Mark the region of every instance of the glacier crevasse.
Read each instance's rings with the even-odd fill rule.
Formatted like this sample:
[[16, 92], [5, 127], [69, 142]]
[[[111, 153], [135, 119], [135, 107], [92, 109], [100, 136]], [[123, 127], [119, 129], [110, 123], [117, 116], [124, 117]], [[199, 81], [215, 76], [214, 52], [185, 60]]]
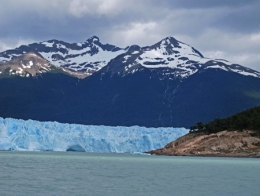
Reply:
[[124, 127], [120, 126], [116, 127], [106, 126], [97, 126], [73, 124], [66, 124], [55, 122], [42, 122], [31, 120], [20, 120], [9, 118], [4, 119], [0, 117], [0, 150], [18, 150], [41, 151], [63, 151], [108, 152], [122, 153], [145, 152], [154, 149], [161, 148], [170, 142], [187, 133], [190, 130], [183, 128], [149, 128], [136, 126], [128, 127]]

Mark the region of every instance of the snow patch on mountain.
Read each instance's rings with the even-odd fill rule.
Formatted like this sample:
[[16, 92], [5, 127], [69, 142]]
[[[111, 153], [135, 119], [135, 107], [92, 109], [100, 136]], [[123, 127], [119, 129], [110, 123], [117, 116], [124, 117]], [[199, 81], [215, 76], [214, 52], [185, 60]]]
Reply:
[[55, 42], [43, 42], [41, 43], [47, 47], [53, 47], [54, 43]]
[[215, 65], [211, 65], [213, 66], [209, 66], [204, 69], [221, 69], [225, 71], [227, 71], [229, 70], [224, 67], [226, 66]]

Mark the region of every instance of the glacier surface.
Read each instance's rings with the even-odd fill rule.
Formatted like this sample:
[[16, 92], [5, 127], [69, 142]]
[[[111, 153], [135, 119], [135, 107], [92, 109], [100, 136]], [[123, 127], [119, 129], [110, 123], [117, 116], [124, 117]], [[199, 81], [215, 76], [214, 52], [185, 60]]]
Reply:
[[8, 118], [4, 119], [0, 117], [0, 150], [50, 151], [69, 151], [92, 152], [103, 152], [126, 153], [139, 153], [163, 147], [168, 143], [187, 133], [190, 130], [183, 128], [149, 128], [136, 126], [128, 127], [124, 127], [120, 126], [116, 127], [106, 126], [96, 126], [72, 124], [64, 124], [56, 122], [42, 122], [31, 120], [20, 120]]

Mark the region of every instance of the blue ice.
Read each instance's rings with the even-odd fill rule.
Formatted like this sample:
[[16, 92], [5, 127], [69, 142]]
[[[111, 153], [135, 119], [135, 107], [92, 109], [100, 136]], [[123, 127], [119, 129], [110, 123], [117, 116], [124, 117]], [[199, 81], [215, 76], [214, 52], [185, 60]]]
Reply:
[[4, 119], [0, 117], [0, 150], [17, 150], [40, 151], [73, 151], [98, 152], [129, 153], [139, 153], [163, 147], [168, 143], [187, 133], [190, 130], [183, 128], [149, 128], [136, 126], [128, 127], [119, 126], [115, 127], [107, 126], [97, 126], [73, 124], [66, 124], [55, 122], [42, 122], [31, 120], [20, 120], [9, 118]]

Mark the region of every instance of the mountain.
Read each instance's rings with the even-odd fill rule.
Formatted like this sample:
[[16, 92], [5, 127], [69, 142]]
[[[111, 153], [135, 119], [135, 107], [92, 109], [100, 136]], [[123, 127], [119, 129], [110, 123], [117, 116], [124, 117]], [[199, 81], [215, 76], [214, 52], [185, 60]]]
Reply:
[[[51, 40], [37, 43], [33, 43], [28, 45], [23, 45], [19, 47], [12, 50], [8, 50], [0, 53], [0, 62], [5, 63], [15, 58], [28, 53], [33, 52], [43, 58], [51, 64], [64, 70], [68, 72], [72, 75], [76, 75], [78, 77], [86, 77], [99, 70], [103, 67], [112, 59], [121, 53], [125, 52], [125, 49], [122, 49], [113, 45], [100, 43], [99, 38], [94, 36], [84, 42], [80, 43], [69, 43], [61, 41], [55, 40]], [[18, 71], [16, 75], [20, 75]]]
[[[135, 45], [120, 48], [113, 45], [101, 43], [98, 37], [95, 36], [82, 43], [67, 43], [62, 41], [54, 40], [30, 44], [0, 53], [0, 87], [1, 91], [0, 98], [0, 116], [27, 119], [55, 121], [70, 123], [90, 124], [95, 125], [130, 126], [134, 125], [159, 127], [163, 126], [188, 127], [199, 121], [208, 122], [216, 118], [225, 117], [251, 107], [260, 105], [260, 72], [223, 60], [206, 58], [196, 49], [171, 37], [167, 37], [157, 43], [150, 46], [142, 47]], [[35, 71], [29, 71], [30, 66]]]
[[155, 69], [159, 69], [161, 73], [162, 78], [167, 78], [171, 80], [178, 78], [183, 79], [187, 78], [192, 75], [198, 72], [208, 69], [217, 69], [232, 72], [238, 73], [242, 75], [250, 75], [256, 77], [260, 77], [260, 73], [251, 69], [235, 64], [233, 64], [225, 60], [217, 59], [213, 59], [205, 58], [199, 51], [194, 48], [171, 37], [168, 37], [151, 46], [147, 47], [131, 46], [128, 51], [117, 57], [108, 63], [108, 64], [104, 69], [105, 71], [118, 72], [122, 75], [133, 73], [142, 68]]
[[[105, 72], [109, 71], [123, 75], [133, 73], [141, 68], [156, 69], [163, 69], [161, 75], [168, 77], [169, 79], [180, 78], [186, 78], [196, 73], [205, 69], [219, 69], [227, 71], [234, 72], [244, 75], [250, 75], [256, 77], [260, 77], [260, 73], [251, 69], [239, 65], [233, 64], [225, 60], [205, 58], [199, 51], [194, 48], [171, 37], [167, 37], [159, 42], [151, 46], [141, 47], [137, 45], [129, 46], [123, 49], [113, 45], [107, 44], [102, 44], [97, 36], [93, 36], [84, 42], [80, 43], [69, 43], [56, 40], [52, 40], [24, 45], [14, 49], [5, 51], [0, 53], [0, 64], [10, 64], [10, 61], [14, 61], [18, 62], [21, 56], [34, 54], [43, 59], [53, 66], [61, 68], [71, 74], [81, 78], [89, 76], [103, 68]], [[19, 70], [10, 74], [15, 74], [20, 75]], [[3, 66], [0, 67], [3, 71]]]

